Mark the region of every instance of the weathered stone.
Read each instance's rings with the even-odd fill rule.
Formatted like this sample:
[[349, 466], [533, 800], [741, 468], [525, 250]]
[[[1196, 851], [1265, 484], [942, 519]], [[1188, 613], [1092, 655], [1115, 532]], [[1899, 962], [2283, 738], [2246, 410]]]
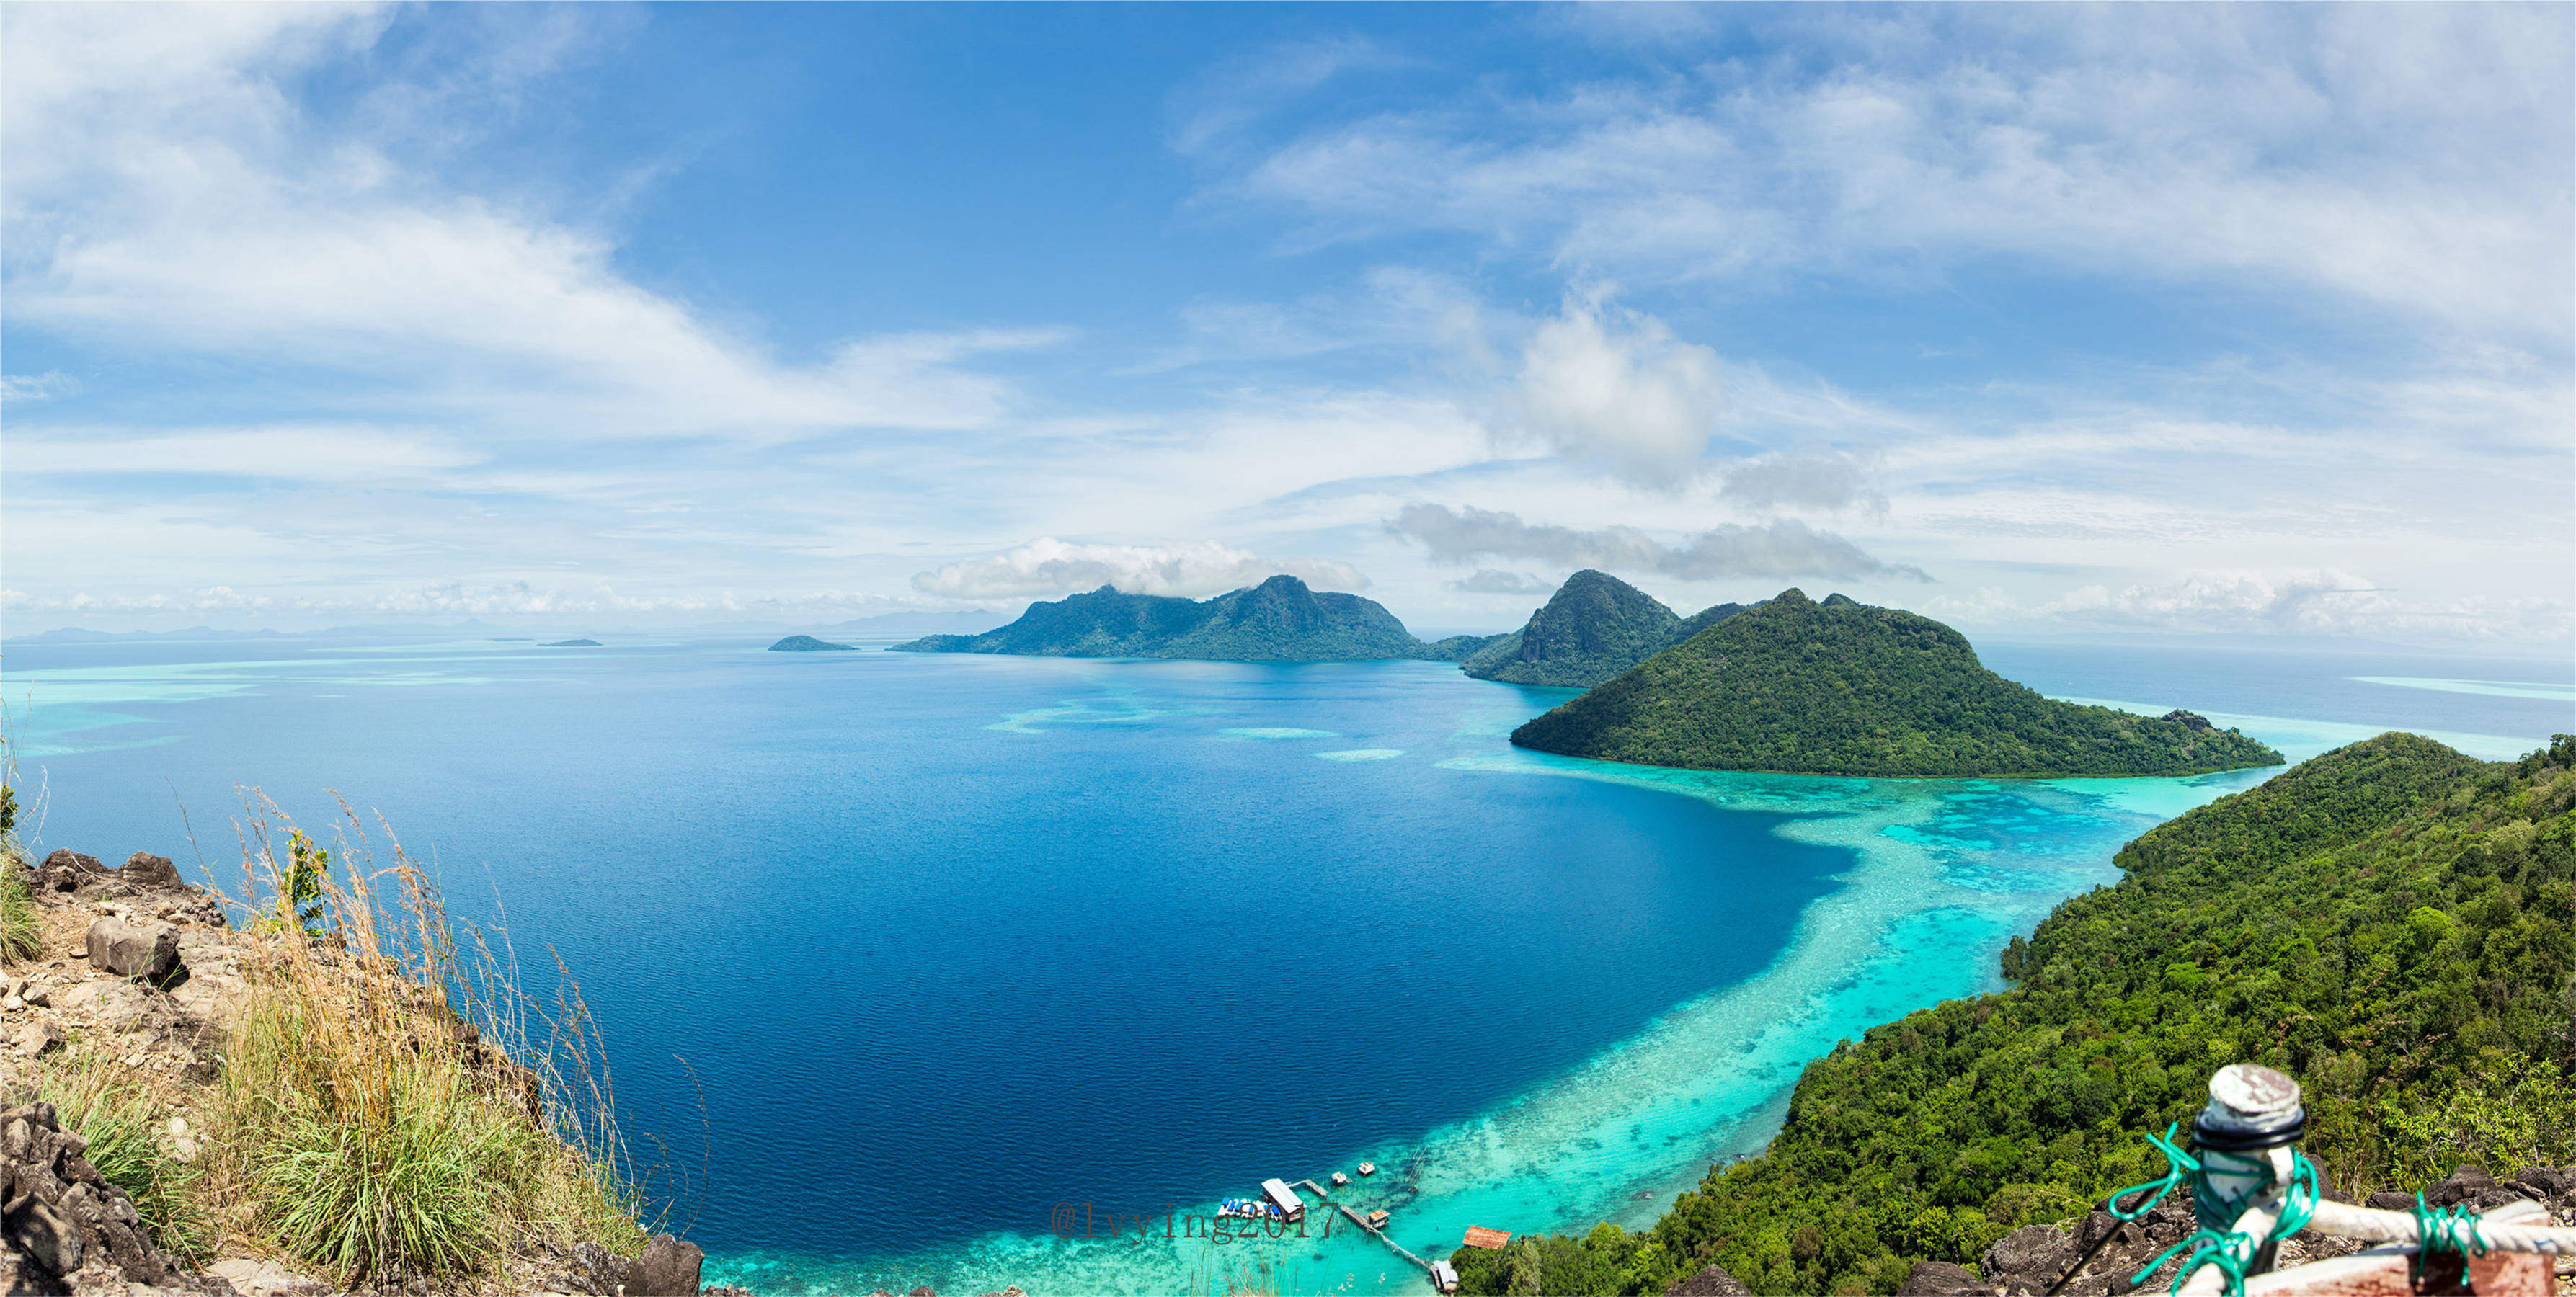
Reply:
[[2527, 1167], [2516, 1173], [2516, 1182], [2538, 1192], [2543, 1198], [2554, 1201], [2576, 1196], [2576, 1168]]
[[1981, 1294], [1992, 1291], [1977, 1275], [1963, 1267], [1951, 1263], [1932, 1261], [1917, 1261], [1897, 1290], [1898, 1297], [1964, 1297], [1968, 1294]]
[[1722, 1267], [1713, 1264], [1665, 1290], [1667, 1297], [1752, 1297], [1751, 1290]]
[[1980, 1259], [1979, 1270], [1987, 1282], [2008, 1293], [2045, 1291], [2056, 1279], [2071, 1255], [2068, 1233], [2051, 1225], [2036, 1224], [2019, 1227], [1995, 1242]]
[[332, 1291], [329, 1285], [301, 1276], [272, 1261], [247, 1258], [231, 1258], [217, 1261], [206, 1267], [206, 1275], [224, 1282], [240, 1297], [315, 1297]]
[[57, 849], [46, 857], [43, 867], [50, 869], [64, 869], [91, 874], [105, 873], [105, 868], [98, 858], [66, 849]]
[[185, 887], [184, 880], [169, 858], [144, 852], [135, 852], [125, 863], [120, 873], [122, 880], [135, 886], [163, 890], [175, 890]]
[[19, 1031], [15, 1043], [16, 1052], [28, 1057], [40, 1057], [62, 1047], [65, 1039], [61, 1030], [51, 1022], [40, 1019], [29, 1023]]
[[2370, 1194], [2363, 1205], [2371, 1209], [2396, 1211], [2410, 1211], [2416, 1206], [2415, 1195], [2400, 1191], [2384, 1190]]
[[628, 1263], [594, 1242], [580, 1242], [572, 1248], [570, 1270], [558, 1280], [565, 1291], [599, 1297], [615, 1297], [623, 1290], [628, 1274]]
[[73, 1222], [58, 1209], [31, 1195], [12, 1203], [0, 1219], [0, 1233], [4, 1233], [12, 1246], [42, 1267], [58, 1276], [79, 1269], [84, 1250], [83, 1241]]
[[108, 917], [94, 921], [88, 932], [86, 955], [91, 966], [115, 975], [158, 983], [174, 980], [180, 968], [178, 929], [159, 923], [136, 925]]
[[654, 1237], [637, 1257], [626, 1266], [625, 1291], [628, 1297], [698, 1297], [704, 1253], [701, 1249], [666, 1233]]

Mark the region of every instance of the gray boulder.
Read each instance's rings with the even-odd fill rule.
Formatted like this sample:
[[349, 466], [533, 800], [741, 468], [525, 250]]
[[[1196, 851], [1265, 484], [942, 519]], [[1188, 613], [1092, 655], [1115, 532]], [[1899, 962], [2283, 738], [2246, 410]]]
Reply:
[[571, 1269], [559, 1279], [567, 1290], [602, 1297], [699, 1297], [703, 1250], [665, 1233], [654, 1237], [635, 1258], [621, 1258], [590, 1242], [574, 1246]]
[[700, 1248], [668, 1234], [656, 1235], [627, 1267], [625, 1290], [628, 1297], [698, 1297], [704, 1253]]
[[1667, 1289], [1665, 1297], [1752, 1297], [1750, 1289], [1722, 1267], [1713, 1264]]
[[2070, 1257], [2070, 1236], [2063, 1230], [2050, 1225], [2036, 1224], [2019, 1227], [1995, 1242], [1979, 1260], [1979, 1270], [1987, 1282], [2007, 1293], [2043, 1293], [2055, 1282]]
[[185, 886], [184, 880], [169, 858], [144, 852], [135, 852], [125, 863], [120, 873], [122, 880], [139, 887], [161, 890], [178, 890]]
[[1917, 1261], [1897, 1290], [1898, 1297], [1964, 1297], [1969, 1294], [1985, 1294], [1993, 1291], [1976, 1274], [1956, 1264], [1933, 1261]]
[[179, 952], [180, 938], [177, 928], [163, 923], [132, 924], [113, 918], [101, 918], [92, 923], [87, 936], [87, 959], [95, 968], [115, 975], [163, 984], [174, 980], [182, 968]]
[[73, 892], [86, 883], [98, 881], [109, 873], [97, 858], [65, 849], [57, 849], [48, 855], [36, 873], [36, 887], [38, 891]]

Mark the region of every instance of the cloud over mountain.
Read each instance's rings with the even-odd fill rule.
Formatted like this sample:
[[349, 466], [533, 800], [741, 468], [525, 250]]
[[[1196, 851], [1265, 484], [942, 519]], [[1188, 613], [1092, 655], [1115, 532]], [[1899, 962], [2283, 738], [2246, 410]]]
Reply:
[[1932, 578], [1915, 567], [1882, 562], [1842, 537], [1788, 518], [1757, 525], [1726, 524], [1690, 535], [1677, 544], [1666, 544], [1638, 529], [1618, 525], [1591, 531], [1526, 523], [1513, 513], [1419, 503], [1408, 505], [1387, 525], [1390, 531], [1423, 544], [1434, 562], [1463, 564], [1481, 557], [1535, 560], [1559, 566], [1655, 573], [1688, 581], [1736, 577], [1899, 577], [1927, 581]]
[[1253, 585], [1278, 573], [1295, 576], [1317, 589], [1356, 591], [1369, 587], [1368, 579], [1349, 564], [1314, 558], [1268, 558], [1212, 540], [1161, 546], [1079, 544], [1043, 537], [990, 557], [954, 562], [914, 576], [910, 583], [921, 594], [955, 598], [1048, 597], [1110, 585], [1126, 593], [1199, 597]]

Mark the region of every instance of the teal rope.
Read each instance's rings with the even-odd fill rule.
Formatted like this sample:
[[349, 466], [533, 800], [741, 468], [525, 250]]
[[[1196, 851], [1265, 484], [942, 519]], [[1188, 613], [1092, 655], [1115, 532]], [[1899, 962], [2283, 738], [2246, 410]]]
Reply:
[[2430, 1208], [2419, 1190], [2412, 1213], [2418, 1230], [2418, 1249], [2410, 1264], [2410, 1275], [2420, 1282], [2423, 1263], [2434, 1253], [2444, 1251], [2458, 1253], [2464, 1258], [2485, 1256], [2490, 1249], [2478, 1229], [2475, 1211], [2465, 1204], [2447, 1209]]
[[[2268, 1161], [2217, 1150], [2208, 1151], [2204, 1158], [2195, 1158], [2172, 1141], [2179, 1124], [2174, 1122], [2161, 1137], [2148, 1132], [2144, 1137], [2169, 1161], [2165, 1176], [2117, 1191], [2105, 1204], [2107, 1212], [2127, 1223], [2145, 1215], [2177, 1186], [2188, 1182], [2193, 1189], [2196, 1232], [2152, 1259], [2129, 1280], [2137, 1285], [2179, 1252], [2187, 1255], [2170, 1288], [2177, 1293], [2190, 1276], [2205, 1266], [2215, 1266], [2225, 1277], [2228, 1297], [2243, 1297], [2245, 1275], [2262, 1243], [2285, 1240], [2308, 1225], [2320, 1196], [2316, 1167], [2302, 1154], [2293, 1152], [2292, 1171], [2276, 1222], [2262, 1241], [2234, 1230], [2234, 1223], [2262, 1190], [2240, 1196], [2223, 1197], [2211, 1189], [2208, 1180], [2213, 1163], [2224, 1173], [2269, 1172]], [[2155, 1191], [2134, 1209], [2122, 1211], [2119, 1199], [2149, 1188]]]

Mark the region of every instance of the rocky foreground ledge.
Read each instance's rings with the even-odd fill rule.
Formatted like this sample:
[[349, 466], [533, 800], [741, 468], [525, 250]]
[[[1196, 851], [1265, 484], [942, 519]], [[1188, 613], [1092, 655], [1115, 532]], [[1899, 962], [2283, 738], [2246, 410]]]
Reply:
[[[455, 1288], [415, 1281], [391, 1290], [352, 1290], [276, 1256], [229, 1255], [190, 1267], [157, 1246], [135, 1202], [92, 1162], [93, 1143], [68, 1125], [56, 1104], [42, 1101], [46, 1068], [80, 1046], [113, 1071], [105, 1083], [121, 1093], [152, 1095], [156, 1126], [147, 1134], [180, 1164], [198, 1160], [210, 1124], [202, 1115], [219, 1070], [228, 1025], [245, 987], [244, 962], [258, 957], [256, 943], [232, 928], [222, 901], [185, 882], [168, 858], [139, 852], [117, 869], [84, 854], [58, 849], [33, 869], [9, 860], [33, 889], [40, 926], [34, 953], [0, 971], [0, 1213], [0, 1292], [88, 1297], [333, 1297], [354, 1291], [446, 1292]], [[701, 1250], [666, 1234], [629, 1257], [590, 1244], [515, 1259], [509, 1275], [472, 1284], [476, 1291], [581, 1294], [591, 1297], [732, 1297], [738, 1290], [701, 1287]]]

